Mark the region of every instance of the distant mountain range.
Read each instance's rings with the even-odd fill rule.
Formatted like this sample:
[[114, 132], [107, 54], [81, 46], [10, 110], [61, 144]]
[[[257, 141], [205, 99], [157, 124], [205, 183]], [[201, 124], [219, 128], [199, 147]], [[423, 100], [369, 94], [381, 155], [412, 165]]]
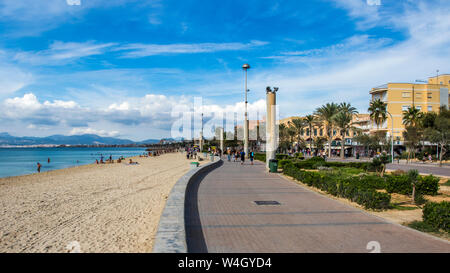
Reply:
[[136, 142], [126, 139], [122, 139], [110, 137], [103, 137], [93, 134], [73, 135], [69, 136], [59, 135], [54, 135], [46, 137], [18, 137], [12, 136], [7, 133], [0, 133], [0, 146], [27, 146], [50, 145], [119, 145], [142, 144], [153, 144], [161, 142], [159, 139], [150, 139], [142, 141]]

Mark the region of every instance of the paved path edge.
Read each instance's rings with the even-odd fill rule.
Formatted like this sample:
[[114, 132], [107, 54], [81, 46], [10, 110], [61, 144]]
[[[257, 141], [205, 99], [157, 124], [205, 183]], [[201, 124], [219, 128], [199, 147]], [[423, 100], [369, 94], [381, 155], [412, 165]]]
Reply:
[[160, 219], [152, 252], [155, 253], [187, 253], [187, 249], [185, 225], [185, 201], [187, 189], [190, 187], [191, 181], [197, 180], [197, 177], [212, 170], [223, 161], [218, 157], [215, 157], [214, 161], [200, 166], [200, 167], [190, 170], [177, 181], [173, 187], [169, 195], [164, 209]]

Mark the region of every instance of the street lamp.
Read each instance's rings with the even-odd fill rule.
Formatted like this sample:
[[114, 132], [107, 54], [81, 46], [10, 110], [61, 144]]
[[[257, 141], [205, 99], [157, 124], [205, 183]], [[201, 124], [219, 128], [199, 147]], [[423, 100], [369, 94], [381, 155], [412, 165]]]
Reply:
[[245, 111], [244, 130], [244, 150], [246, 157], [248, 154], [249, 135], [248, 126], [248, 120], [247, 103], [248, 105], [247, 96], [247, 91], [248, 93], [247, 84], [247, 70], [250, 69], [250, 65], [249, 64], [245, 64], [241, 67], [244, 69], [245, 73]]

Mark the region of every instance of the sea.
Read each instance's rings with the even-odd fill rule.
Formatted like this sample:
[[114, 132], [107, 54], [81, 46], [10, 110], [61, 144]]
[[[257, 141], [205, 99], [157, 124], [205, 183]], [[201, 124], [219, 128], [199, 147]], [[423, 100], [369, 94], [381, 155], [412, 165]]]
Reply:
[[[125, 157], [137, 156], [145, 153], [145, 148], [131, 147], [91, 147], [51, 147], [47, 148], [0, 148], [0, 178], [3, 177], [17, 176], [35, 173], [37, 172], [37, 165], [38, 161], [42, 165], [41, 172], [94, 163], [97, 158], [100, 162], [102, 155], [105, 160], [112, 156], [113, 159], [117, 159], [122, 156]], [[50, 163], [47, 162], [50, 157]]]

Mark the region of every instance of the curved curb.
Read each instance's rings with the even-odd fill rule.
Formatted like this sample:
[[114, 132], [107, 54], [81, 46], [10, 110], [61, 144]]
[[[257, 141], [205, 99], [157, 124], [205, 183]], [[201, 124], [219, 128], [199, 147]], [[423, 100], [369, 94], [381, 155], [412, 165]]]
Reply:
[[190, 182], [197, 178], [200, 175], [213, 169], [223, 160], [216, 156], [214, 161], [189, 171], [176, 182], [170, 193], [160, 219], [155, 239], [155, 243], [153, 247], [153, 253], [187, 253], [187, 249], [185, 223], [185, 199], [186, 191], [189, 186]]

